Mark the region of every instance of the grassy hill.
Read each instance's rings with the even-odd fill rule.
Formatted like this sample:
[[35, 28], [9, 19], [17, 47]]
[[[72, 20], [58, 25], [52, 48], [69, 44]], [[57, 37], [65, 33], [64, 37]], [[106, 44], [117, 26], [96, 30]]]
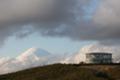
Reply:
[[52, 64], [54, 65], [49, 65], [47, 66], [34, 68], [21, 71], [5, 75], [1, 75], [0, 78], [0, 80], [120, 80], [120, 65], [83, 65], [67, 64], [69, 65], [65, 64]]

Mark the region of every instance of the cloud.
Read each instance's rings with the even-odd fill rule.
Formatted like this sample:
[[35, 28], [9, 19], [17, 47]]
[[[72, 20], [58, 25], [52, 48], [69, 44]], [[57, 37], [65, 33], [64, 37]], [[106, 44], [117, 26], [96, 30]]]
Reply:
[[103, 52], [112, 53], [113, 58], [113, 62], [116, 62], [114, 63], [119, 62], [120, 62], [120, 53], [119, 55], [120, 49], [119, 51], [120, 46], [115, 47], [117, 46], [106, 46], [96, 43], [94, 44], [87, 45], [81, 48], [78, 52], [66, 57], [62, 62], [63, 63], [77, 63], [77, 64], [81, 62], [85, 62], [86, 58], [85, 55], [86, 53], [97, 52]]
[[[74, 9], [73, 9], [78, 0], [72, 1], [74, 0], [33, 0], [10, 0], [12, 1], [7, 0], [3, 1], [4, 0], [0, 1], [0, 33], [0, 40], [1, 44], [4, 43], [4, 39], [5, 40], [10, 36], [15, 35], [16, 33], [24, 36], [25, 35], [30, 33], [28, 32], [32, 32], [34, 31], [30, 31], [34, 28], [36, 32], [37, 29], [40, 29], [37, 31], [41, 31], [41, 29], [45, 29], [46, 31], [50, 29], [51, 30], [55, 28], [60, 24], [63, 23], [69, 22], [69, 20], [73, 19], [74, 15]], [[29, 27], [28, 25], [32, 25], [33, 28]], [[26, 32], [27, 29], [27, 34]]]
[[117, 45], [120, 41], [120, 34], [119, 36], [120, 32], [120, 9], [119, 11], [120, 5], [118, 4], [120, 1], [118, 0], [103, 0], [101, 3], [100, 7], [97, 9], [95, 15], [93, 16], [93, 20], [94, 22], [97, 26], [99, 28], [97, 32], [96, 31], [96, 36], [100, 37], [102, 41], [101, 42], [101, 43], [106, 44], [112, 44], [112, 45], [117, 43]]
[[[91, 5], [86, 3], [86, 5], [84, 4], [85, 5], [80, 6], [80, 8], [87, 5], [87, 6], [91, 7], [91, 9], [87, 8], [86, 10], [81, 10], [79, 11], [83, 11], [83, 15], [76, 15], [76, 16], [81, 18], [79, 20], [74, 22], [73, 20], [72, 22], [68, 24], [64, 24], [62, 27], [58, 27], [56, 30], [56, 28], [51, 30], [47, 30], [43, 32], [41, 32], [43, 35], [65, 37], [69, 38], [73, 40], [76, 40], [81, 41], [79, 40], [86, 41], [96, 41], [100, 43], [100, 44], [107, 45], [119, 45], [120, 39], [120, 34], [119, 36], [120, 32], [120, 11], [119, 9], [120, 7], [118, 3], [120, 2], [119, 0], [102, 0], [98, 2], [100, 3], [96, 5], [98, 6], [89, 6]], [[94, 9], [92, 13], [92, 15], [90, 19], [86, 19], [85, 16], [91, 16], [84, 12], [88, 11], [88, 12], [92, 9]], [[96, 7], [96, 9], [93, 8]], [[91, 2], [92, 4], [92, 1]], [[94, 1], [93, 2], [94, 4]]]
[[[38, 32], [44, 36], [52, 36], [67, 37], [69, 38], [78, 40], [80, 36], [87, 35], [88, 31], [93, 29], [89, 29], [88, 26], [90, 24], [86, 24], [86, 22], [84, 22], [83, 18], [85, 15], [85, 10], [82, 8], [88, 5], [92, 1], [86, 0], [33, 0], [14, 0], [8, 1], [10, 0], [6, 0], [4, 1], [0, 1], [0, 38], [0, 43], [1, 45], [4, 44], [4, 41], [11, 36], [15, 35], [21, 38], [22, 37], [24, 37], [34, 32]], [[85, 33], [86, 28], [88, 28], [88, 29]], [[80, 25], [82, 26], [79, 26]], [[78, 31], [79, 30], [81, 31]], [[80, 35], [81, 34], [83, 35]]]
[[[23, 0], [10, 0], [12, 1], [6, 0], [5, 0], [0, 1], [0, 38], [0, 43], [1, 45], [4, 44], [5, 40], [11, 36], [15, 36], [15, 35], [20, 38], [22, 38], [35, 32], [37, 32], [44, 36], [64, 37], [69, 38], [73, 40], [76, 40], [81, 41], [79, 40], [87, 41], [91, 40], [92, 41], [97, 41], [103, 44], [105, 43], [108, 44], [116, 42], [119, 42], [120, 40], [119, 32], [120, 32], [119, 22], [120, 17], [119, 13], [120, 13], [119, 7], [120, 7], [118, 3], [120, 2], [119, 0], [71, 0]], [[111, 43], [106, 43], [109, 42]], [[93, 5], [94, 3], [94, 7]]]
[[[105, 0], [97, 1], [93, 0], [89, 2], [87, 1], [85, 1], [85, 4], [82, 3], [82, 1], [79, 3], [77, 4], [83, 4], [83, 5], [79, 6], [79, 10], [75, 7], [74, 11], [75, 10], [78, 10], [78, 12], [77, 13], [83, 12], [81, 14], [74, 14], [77, 18], [79, 20], [75, 20], [72, 18], [71, 22], [63, 24], [62, 25], [62, 26], [54, 28], [55, 29], [46, 29], [44, 32], [44, 29], [42, 33], [42, 31], [40, 32], [44, 35], [51, 36], [67, 37], [73, 40], [93, 41], [97, 41], [102, 44], [107, 45], [119, 45], [118, 43], [120, 42], [120, 38], [119, 34], [120, 30], [119, 24], [120, 26], [120, 17], [119, 13], [120, 13], [119, 7], [120, 7], [118, 3], [120, 2], [119, 0]], [[98, 5], [96, 6], [89, 5], [95, 3]], [[91, 18], [89, 19], [85, 17], [87, 16], [91, 16]], [[91, 15], [88, 13], [92, 13]], [[91, 8], [88, 8], [89, 7]]]

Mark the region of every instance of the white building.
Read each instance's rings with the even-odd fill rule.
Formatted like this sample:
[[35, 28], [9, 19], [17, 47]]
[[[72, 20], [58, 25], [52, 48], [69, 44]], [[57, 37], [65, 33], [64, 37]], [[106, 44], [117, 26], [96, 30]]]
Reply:
[[112, 63], [112, 54], [110, 53], [105, 53], [97, 52], [95, 53], [87, 53], [86, 56], [86, 63], [99, 63], [97, 64], [102, 63]]

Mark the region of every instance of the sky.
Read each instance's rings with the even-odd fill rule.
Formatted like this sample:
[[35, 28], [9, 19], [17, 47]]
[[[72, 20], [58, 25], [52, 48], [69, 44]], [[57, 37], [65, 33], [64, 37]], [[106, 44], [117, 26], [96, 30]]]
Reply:
[[119, 13], [120, 13], [119, 7], [120, 7], [118, 3], [120, 2], [119, 0], [33, 0], [1, 0], [0, 3], [0, 57], [6, 56], [13, 57], [14, 57], [32, 47], [38, 47], [46, 50], [54, 54], [69, 54], [77, 52], [81, 48], [86, 45], [97, 43], [101, 45], [108, 46], [119, 46], [120, 38], [120, 34], [119, 36], [120, 30], [120, 17]]
[[[59, 54], [70, 53], [70, 54], [75, 52], [79, 50], [83, 45], [90, 43], [88, 40], [88, 42], [74, 41], [67, 38], [51, 37], [47, 36], [47, 37], [42, 36], [37, 33], [34, 33], [30, 35], [25, 37], [26, 38], [19, 39], [14, 36], [10, 36], [5, 42], [3, 46], [1, 47], [0, 52], [2, 57], [5, 56], [15, 57], [16, 56], [28, 49], [32, 47], [37, 47], [42, 48], [51, 52], [52, 53], [57, 54], [55, 53]], [[97, 1], [96, 0], [92, 0], [94, 1], [92, 2], [87, 6], [83, 7], [83, 8], [86, 12], [86, 17], [85, 17], [87, 20], [87, 17], [92, 16], [92, 12], [93, 12], [96, 6], [97, 5], [93, 5], [94, 3], [97, 4]], [[29, 26], [28, 24], [27, 26]]]
[[7, 56], [11, 57], [15, 57], [19, 55], [24, 52], [30, 48], [40, 48], [45, 50], [53, 54], [69, 54], [67, 53], [71, 54], [77, 52], [82, 46], [86, 44], [87, 44], [92, 42], [84, 42], [80, 43], [79, 41], [75, 41], [75, 42], [69, 39], [63, 38], [59, 38], [43, 37], [41, 36], [36, 33], [33, 34], [27, 37], [22, 39], [18, 39], [14, 37], [10, 37], [10, 39], [8, 39], [8, 41], [4, 44], [5, 45], [1, 47], [0, 52], [1, 53], [1, 57], [7, 57]]

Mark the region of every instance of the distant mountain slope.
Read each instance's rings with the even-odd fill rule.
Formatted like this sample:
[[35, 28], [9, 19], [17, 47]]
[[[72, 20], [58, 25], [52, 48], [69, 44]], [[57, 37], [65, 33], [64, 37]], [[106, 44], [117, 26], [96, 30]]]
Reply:
[[49, 65], [47, 66], [34, 68], [22, 71], [20, 71], [15, 73], [4, 75], [2, 75], [0, 76], [0, 80], [119, 80], [120, 78], [120, 65], [87, 65], [89, 66], [85, 65], [72, 65], [68, 64], [70, 65], [62, 64], [55, 64], [53, 65]]

